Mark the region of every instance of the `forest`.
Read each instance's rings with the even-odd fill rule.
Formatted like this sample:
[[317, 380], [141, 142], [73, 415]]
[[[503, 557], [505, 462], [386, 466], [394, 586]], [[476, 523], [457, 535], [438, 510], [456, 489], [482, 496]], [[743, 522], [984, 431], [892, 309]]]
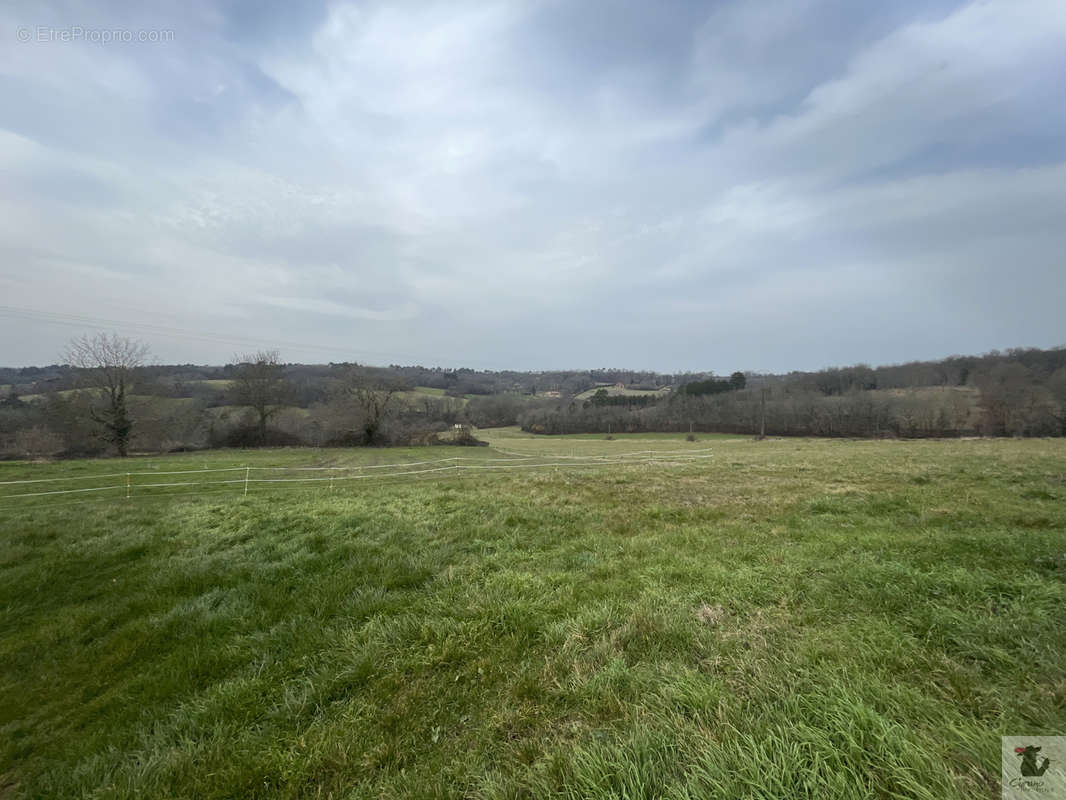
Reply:
[[0, 369], [0, 456], [7, 458], [65, 457], [259, 446], [373, 446], [451, 443], [456, 429], [515, 426], [536, 434], [669, 432], [750, 434], [756, 436], [877, 437], [1066, 436], [1066, 348], [1022, 349], [874, 367], [865, 364], [775, 375], [738, 371], [722, 378], [708, 372], [664, 373], [618, 369], [524, 372], [393, 365], [377, 367], [348, 363], [310, 364], [285, 363], [276, 350], [245, 354], [222, 366], [154, 364], [144, 345], [112, 335], [79, 338], [62, 365]]

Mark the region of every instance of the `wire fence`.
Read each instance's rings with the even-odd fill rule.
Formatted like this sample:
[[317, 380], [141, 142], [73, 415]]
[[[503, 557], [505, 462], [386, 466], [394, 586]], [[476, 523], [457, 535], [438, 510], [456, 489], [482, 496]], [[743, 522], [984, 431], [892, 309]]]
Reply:
[[[84, 500], [94, 495], [101, 495], [108, 500], [231, 493], [246, 496], [258, 489], [305, 488], [322, 488], [330, 491], [362, 481], [375, 484], [411, 482], [435, 476], [522, 470], [535, 471], [616, 466], [656, 465], [666, 467], [688, 464], [712, 457], [709, 449], [676, 451], [648, 450], [606, 455], [537, 455], [494, 448], [493, 452], [503, 457], [454, 456], [438, 459], [380, 464], [333, 466], [302, 466], [246, 465], [185, 470], [147, 470], [19, 479], [0, 481], [0, 511], [55, 506], [51, 501], [70, 496], [72, 500]], [[87, 486], [77, 484], [90, 481], [107, 484]]]

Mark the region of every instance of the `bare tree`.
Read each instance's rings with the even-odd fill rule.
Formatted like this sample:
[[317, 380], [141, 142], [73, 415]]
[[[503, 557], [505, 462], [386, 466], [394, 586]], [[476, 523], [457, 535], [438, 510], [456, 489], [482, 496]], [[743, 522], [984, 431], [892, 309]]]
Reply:
[[78, 369], [81, 384], [93, 390], [88, 410], [91, 418], [103, 428], [103, 437], [114, 446], [121, 458], [127, 455], [134, 422], [129, 413], [128, 398], [138, 372], [149, 356], [147, 344], [111, 333], [101, 333], [92, 336], [84, 335], [70, 342], [63, 355], [65, 363]]
[[265, 444], [269, 420], [283, 408], [287, 393], [287, 385], [278, 350], [267, 350], [235, 356], [236, 366], [234, 373], [234, 392], [236, 401], [242, 405], [250, 406], [256, 413], [259, 445]]
[[399, 398], [398, 393], [408, 389], [407, 381], [384, 374], [376, 374], [370, 370], [354, 367], [346, 374], [341, 387], [342, 394], [355, 405], [361, 417], [363, 443], [367, 445], [382, 444], [382, 428], [389, 415], [393, 412]]
[[1060, 430], [1060, 435], [1066, 435], [1066, 367], [1060, 367], [1048, 378], [1048, 388], [1053, 400], [1051, 413], [1058, 423]]

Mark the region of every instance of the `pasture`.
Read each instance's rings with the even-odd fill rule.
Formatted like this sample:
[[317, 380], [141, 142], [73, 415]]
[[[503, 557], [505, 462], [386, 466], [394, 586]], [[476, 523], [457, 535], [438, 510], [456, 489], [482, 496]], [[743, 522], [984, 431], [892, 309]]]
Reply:
[[1000, 735], [1066, 733], [1066, 440], [881, 441], [777, 440], [701, 436], [534, 437], [507, 429], [478, 433], [492, 448], [225, 451], [115, 460], [0, 464], [0, 797], [277, 798], [990, 798], [999, 797]]
[[575, 399], [580, 400], [585, 400], [591, 398], [599, 390], [605, 390], [609, 396], [628, 396], [632, 397], [652, 395], [653, 396], [662, 396], [669, 393], [666, 389], [632, 389], [624, 387], [620, 388], [612, 384], [607, 385], [599, 385], [584, 391], [576, 395]]

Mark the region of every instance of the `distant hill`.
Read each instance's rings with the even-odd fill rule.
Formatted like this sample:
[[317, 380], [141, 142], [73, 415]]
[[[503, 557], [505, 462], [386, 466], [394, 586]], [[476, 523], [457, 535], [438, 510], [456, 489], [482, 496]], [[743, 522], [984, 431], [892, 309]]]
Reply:
[[[619, 369], [519, 372], [408, 366], [362, 367], [347, 363], [282, 365], [282, 393], [273, 404], [271, 442], [287, 444], [359, 443], [360, 415], [377, 403], [363, 403], [363, 412], [343, 388], [354, 369], [369, 388], [392, 386], [388, 408], [379, 409], [382, 442], [403, 443], [460, 423], [484, 427], [514, 425], [535, 433], [711, 432], [803, 436], [1061, 436], [1066, 434], [1066, 348], [1024, 349], [880, 366], [862, 364], [783, 374], [662, 373]], [[237, 365], [154, 365], [139, 370], [129, 394], [136, 447], [151, 451], [245, 444], [250, 410], [239, 397], [235, 381]], [[64, 364], [0, 369], [0, 456], [105, 453], [89, 412], [96, 396], [79, 389], [79, 373]]]

